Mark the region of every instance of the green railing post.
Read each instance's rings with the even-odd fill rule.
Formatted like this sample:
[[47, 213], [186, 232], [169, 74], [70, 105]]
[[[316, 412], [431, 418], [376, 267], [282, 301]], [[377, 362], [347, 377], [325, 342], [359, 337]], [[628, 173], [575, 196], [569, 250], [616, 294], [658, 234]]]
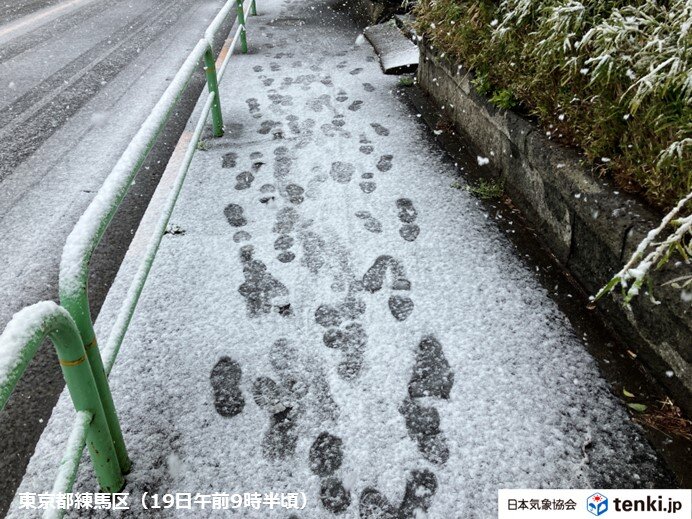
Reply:
[[[12, 391], [39, 347], [47, 336], [51, 339], [55, 347], [68, 390], [75, 408], [85, 426], [86, 440], [99, 482], [103, 490], [109, 492], [119, 492], [124, 484], [123, 472], [118, 459], [107, 417], [108, 412], [103, 407], [97, 385], [80, 332], [74, 320], [66, 310], [51, 301], [45, 301], [23, 309], [14, 316], [0, 336], [0, 352], [9, 353], [12, 359], [12, 369], [8, 372], [6, 367], [0, 378], [0, 409], [4, 406]], [[113, 420], [117, 423], [117, 417], [113, 411]], [[72, 455], [81, 457], [81, 451]]]
[[256, 0], [252, 0], [251, 5], [250, 14], [253, 16], [257, 16], [256, 4]]
[[241, 27], [240, 39], [241, 43], [241, 49], [243, 53], [247, 53], [248, 49], [246, 33], [245, 24], [245, 18], [244, 11], [243, 0], [237, 0], [237, 18], [238, 22]]
[[[87, 354], [78, 331], [70, 319], [57, 320], [50, 336], [54, 343], [65, 380], [76, 411], [86, 411], [94, 415], [87, 431], [87, 444], [100, 486], [103, 491], [112, 493], [120, 491], [124, 485], [124, 478], [111, 435], [110, 429], [91, 367], [87, 359]], [[112, 417], [117, 423], [117, 415]]]
[[76, 300], [69, 297], [61, 297], [61, 303], [73, 318], [85, 346], [86, 355], [89, 362], [108, 425], [120, 468], [123, 474], [129, 473], [131, 465], [124, 442], [124, 441], [104, 367], [100, 351], [98, 347], [89, 309], [87, 290], [82, 290]]
[[218, 82], [215, 64], [215, 58], [211, 46], [209, 46], [204, 55], [206, 78], [207, 76], [208, 91], [214, 94], [214, 98], [211, 110], [212, 116], [213, 135], [216, 137], [221, 137], [224, 133], [222, 116], [220, 104], [220, 99], [218, 87]]

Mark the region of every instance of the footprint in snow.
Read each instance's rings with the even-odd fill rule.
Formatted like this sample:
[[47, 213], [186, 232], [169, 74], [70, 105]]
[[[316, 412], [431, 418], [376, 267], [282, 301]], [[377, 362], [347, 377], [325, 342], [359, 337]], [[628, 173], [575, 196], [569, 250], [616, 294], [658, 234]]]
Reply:
[[298, 421], [304, 412], [302, 401], [308, 391], [309, 385], [307, 380], [297, 363], [298, 353], [284, 338], [275, 342], [270, 351], [270, 362], [278, 377], [278, 382], [270, 377], [262, 376], [255, 379], [252, 390], [254, 401], [258, 406], [269, 414], [269, 424], [262, 441], [262, 449], [264, 457], [271, 460], [286, 459], [294, 454], [298, 440], [297, 427]]
[[416, 240], [420, 232], [420, 229], [418, 225], [414, 223], [416, 221], [418, 214], [412, 201], [407, 198], [401, 198], [396, 201], [396, 206], [399, 211], [398, 213], [398, 217], [402, 225], [399, 231], [400, 236], [406, 241], [412, 242]]
[[274, 151], [275, 158], [274, 167], [274, 175], [275, 179], [280, 181], [285, 179], [290, 174], [293, 161], [289, 154], [288, 148], [284, 146], [279, 146]]
[[302, 247], [301, 265], [308, 269], [313, 275], [317, 275], [327, 262], [327, 246], [325, 240], [316, 232], [309, 230], [300, 230], [299, 237]]
[[437, 489], [437, 478], [431, 471], [424, 469], [422, 470], [414, 470], [408, 475], [403, 499], [398, 507], [393, 506], [386, 497], [376, 489], [372, 487], [365, 488], [361, 494], [359, 505], [359, 514], [361, 519], [412, 519], [426, 513], [431, 505], [433, 497]]
[[399, 407], [399, 411], [404, 418], [407, 430], [411, 439], [417, 442], [418, 448], [425, 459], [432, 463], [440, 465], [446, 463], [449, 457], [449, 450], [446, 437], [440, 428], [440, 418], [437, 409], [431, 406], [427, 407], [419, 403], [418, 399], [433, 398], [448, 400], [454, 381], [454, 375], [444, 354], [442, 346], [433, 335], [422, 338], [416, 353], [416, 360], [408, 386], [408, 396]]
[[268, 204], [276, 200], [275, 191], [277, 190], [273, 184], [263, 184], [260, 188], [260, 193], [261, 195], [259, 199], [260, 203], [264, 204]]
[[302, 137], [296, 147], [303, 147], [312, 136], [315, 124], [315, 120], [310, 118], [306, 119], [303, 122], [299, 122], [299, 118], [291, 113], [285, 118], [289, 121], [288, 124], [289, 129], [293, 135], [298, 135]]
[[371, 145], [371, 141], [369, 140], [365, 134], [361, 134], [359, 142], [360, 142], [361, 146], [359, 147], [359, 151], [365, 155], [369, 155], [374, 151], [374, 147]]
[[289, 291], [286, 286], [271, 274], [264, 263], [253, 258], [254, 250], [251, 245], [244, 245], [240, 251], [240, 256], [245, 280], [238, 289], [239, 293], [246, 299], [247, 314], [251, 317], [255, 317], [275, 311], [280, 315], [286, 317], [292, 315], [289, 299]]
[[[309, 109], [315, 112], [320, 112], [325, 109], [333, 110], [331, 103], [331, 97], [327, 94], [323, 94], [318, 97], [308, 101], [306, 104]], [[340, 94], [337, 94], [337, 101], [340, 101]]]
[[312, 169], [316, 173], [308, 183], [308, 187], [306, 191], [306, 196], [311, 199], [317, 199], [320, 194], [321, 186], [329, 177], [324, 173], [319, 173], [319, 167]]
[[284, 196], [289, 200], [289, 202], [295, 205], [301, 204], [304, 200], [304, 189], [300, 185], [291, 183], [291, 184], [286, 185], [285, 190]]
[[281, 129], [282, 123], [276, 121], [270, 120], [261, 121], [260, 128], [257, 132], [263, 135], [266, 135], [276, 129]]
[[322, 304], [315, 310], [315, 321], [321, 326], [327, 329], [323, 336], [323, 341], [326, 347], [340, 350], [342, 354], [342, 360], [338, 366], [337, 371], [344, 380], [352, 380], [358, 377], [363, 366], [364, 354], [368, 338], [364, 328], [357, 320], [364, 314], [366, 306], [364, 302], [349, 295], [345, 300], [336, 305]]
[[378, 257], [363, 277], [363, 286], [369, 293], [374, 293], [382, 289], [388, 272], [392, 272], [389, 278], [391, 282], [390, 288], [393, 292], [389, 299], [388, 305], [393, 316], [399, 321], [404, 321], [409, 317], [414, 308], [414, 302], [404, 293], [409, 291], [411, 286], [410, 282], [406, 277], [403, 267], [397, 259], [387, 255], [383, 255]]
[[350, 139], [351, 133], [343, 129], [345, 122], [343, 119], [343, 115], [338, 115], [328, 124], [323, 124], [320, 128], [323, 134], [328, 137], [334, 137], [338, 135], [347, 139]]
[[247, 221], [244, 215], [244, 210], [240, 205], [231, 203], [224, 210], [224, 214], [229, 224], [233, 227], [241, 227], [246, 225]]
[[239, 243], [251, 240], [251, 236], [248, 232], [244, 231], [238, 231], [233, 235], [233, 239], [235, 243]]
[[230, 152], [222, 155], [222, 168], [226, 169], [230, 169], [236, 167], [238, 157], [237, 153]]
[[332, 163], [330, 173], [332, 178], [337, 182], [342, 184], [347, 183], [351, 181], [352, 177], [355, 173], [355, 167], [352, 163], [337, 161]]
[[293, 106], [293, 97], [290, 95], [281, 95], [274, 91], [266, 96], [271, 100], [273, 105], [284, 106], [284, 107]]
[[[276, 220], [273, 228], [273, 232], [279, 235], [275, 241], [275, 249], [281, 251], [277, 257], [278, 260], [283, 263], [291, 263], [295, 258], [295, 253], [290, 250], [295, 241], [291, 235], [294, 231], [295, 226], [299, 219], [298, 211], [291, 207], [284, 207], [277, 212]], [[302, 197], [302, 187], [300, 196]]]
[[[272, 346], [269, 353], [269, 360], [274, 372], [274, 377], [262, 376], [254, 380], [252, 392], [255, 403], [269, 414], [269, 424], [262, 441], [262, 448], [264, 457], [271, 460], [285, 459], [294, 455], [299, 438], [297, 428], [298, 422], [311, 415], [307, 410], [312, 409], [320, 423], [332, 422], [339, 416], [339, 409], [332, 396], [324, 373], [320, 366], [315, 366], [306, 361], [297, 349], [283, 338], [276, 341]], [[338, 454], [332, 447], [332, 443], [328, 441], [311, 451], [310, 468], [321, 473], [334, 472]]]
[[295, 255], [292, 251], [288, 250], [292, 247], [294, 242], [293, 238], [287, 235], [280, 235], [275, 241], [274, 246], [275, 250], [279, 251], [277, 258], [280, 262], [285, 263], [290, 263], [295, 259]]
[[343, 128], [346, 124], [346, 122], [343, 114], [338, 114], [332, 119], [331, 124], [336, 127], [339, 128]]
[[344, 512], [349, 506], [351, 502], [350, 492], [345, 488], [343, 482], [335, 474], [341, 466], [343, 461], [343, 439], [323, 431], [314, 441], [309, 452], [309, 465], [312, 472], [321, 478], [320, 491], [320, 499], [323, 507], [334, 514]]
[[229, 357], [225, 356], [220, 358], [212, 370], [210, 376], [210, 381], [212, 388], [215, 408], [218, 414], [224, 417], [232, 417], [242, 412], [245, 405], [245, 400], [239, 386], [241, 380], [242, 372], [239, 364]]
[[361, 175], [363, 181], [359, 183], [359, 187], [365, 194], [369, 194], [373, 192], [377, 187], [376, 183], [372, 179], [374, 178], [374, 174], [370, 172], [366, 172]]
[[[284, 207], [277, 212], [277, 217], [274, 225], [273, 230], [283, 240], [288, 240], [284, 236], [297, 238], [302, 247], [301, 265], [305, 267], [313, 274], [318, 274], [326, 261], [325, 243], [321, 236], [307, 228], [311, 223], [311, 221], [303, 222], [299, 224], [300, 217], [298, 213], [294, 208], [290, 207]], [[287, 263], [293, 261], [296, 256], [291, 250], [285, 250], [276, 257], [280, 262]]]
[[254, 175], [249, 171], [245, 171], [240, 173], [236, 176], [236, 181], [235, 190], [245, 190], [250, 188], [252, 184], [255, 179]]
[[274, 246], [275, 250], [282, 250], [282, 251], [290, 249], [294, 245], [294, 240], [292, 237], [285, 234], [281, 234], [275, 241]]
[[364, 227], [367, 230], [372, 233], [382, 233], [382, 226], [381, 222], [374, 217], [372, 215], [369, 211], [359, 211], [355, 213], [355, 216], [363, 221]]
[[252, 114], [254, 118], [260, 118], [261, 114], [259, 113], [260, 109], [260, 105], [257, 99], [255, 98], [250, 98], [245, 100], [248, 106], [250, 114]]
[[386, 154], [388, 155], [382, 155], [379, 160], [376, 166], [379, 171], [384, 172], [389, 171], [392, 167], [393, 155]]
[[389, 136], [390, 132], [389, 129], [378, 123], [371, 123], [371, 126], [374, 130], [377, 135], [382, 136]]
[[440, 465], [446, 463], [449, 458], [449, 448], [447, 444], [447, 439], [440, 428], [440, 415], [435, 407], [427, 407], [417, 402], [420, 398], [437, 398], [448, 400], [454, 381], [454, 375], [444, 355], [441, 343], [430, 334], [421, 341], [416, 352], [416, 360], [408, 387], [408, 396], [399, 407], [399, 411], [404, 418], [410, 438], [418, 443], [418, 449], [427, 461]]

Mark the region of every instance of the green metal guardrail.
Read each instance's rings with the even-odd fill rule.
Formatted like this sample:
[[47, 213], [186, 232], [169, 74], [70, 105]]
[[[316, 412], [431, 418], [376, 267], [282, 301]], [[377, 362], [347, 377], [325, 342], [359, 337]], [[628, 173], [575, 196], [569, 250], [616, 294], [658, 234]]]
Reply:
[[0, 388], [0, 403], [4, 405], [22, 374], [26, 365], [46, 337], [50, 337], [55, 346], [68, 390], [77, 411], [88, 413], [89, 420], [86, 430], [87, 442], [92, 460], [101, 486], [105, 491], [114, 492], [120, 491], [124, 483], [122, 471], [117, 458], [112, 437], [93, 374], [80, 335], [72, 318], [65, 309], [50, 301], [35, 304], [22, 310], [15, 315], [0, 339], [0, 344], [5, 352], [18, 352], [21, 356], [20, 362], [11, 369], [7, 383]]
[[[247, 52], [246, 14], [257, 15], [255, 0], [245, 9], [243, 0], [229, 0], [216, 16], [138, 131], [67, 239], [60, 264], [59, 287], [61, 307], [52, 302], [43, 302], [24, 309], [14, 316], [0, 337], [0, 411], [4, 406], [44, 337], [50, 337], [56, 346], [67, 385], [77, 413], [65, 454], [60, 464], [52, 493], [67, 493], [72, 489], [84, 445], [88, 445], [99, 483], [103, 491], [116, 492], [124, 486], [124, 476], [131, 468], [109, 386], [107, 376], [113, 365], [181, 189], [195, 151], [211, 112], [213, 136], [223, 136], [223, 125], [218, 86], [239, 40], [243, 54]], [[109, 335], [103, 353], [99, 350], [89, 308], [88, 289], [89, 264], [93, 253], [132, 183], [134, 178], [186, 88], [198, 64], [203, 61], [206, 75], [208, 94], [183, 160], [175, 183], [158, 222], [153, 236]], [[216, 33], [234, 8], [238, 27], [232, 39], [226, 40], [224, 57], [218, 72], [212, 44]], [[62, 517], [64, 510], [46, 510], [44, 517]]]

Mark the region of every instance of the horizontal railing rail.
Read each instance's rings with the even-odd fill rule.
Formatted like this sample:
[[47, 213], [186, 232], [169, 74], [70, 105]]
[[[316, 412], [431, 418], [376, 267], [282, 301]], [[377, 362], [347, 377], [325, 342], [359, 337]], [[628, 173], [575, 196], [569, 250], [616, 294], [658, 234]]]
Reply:
[[[47, 336], [51, 337], [59, 350], [69, 344], [70, 351], [81, 348], [83, 355], [80, 371], [69, 371], [70, 378], [84, 381], [71, 383], [80, 387], [88, 387], [89, 399], [85, 400], [84, 391], [73, 394], [65, 364], [60, 363], [77, 413], [52, 491], [54, 494], [69, 493], [73, 486], [84, 446], [88, 445], [101, 488], [108, 492], [117, 492], [124, 484], [123, 475], [129, 471], [130, 463], [107, 379], [125, 335], [199, 142], [211, 113], [213, 136], [223, 136], [223, 123], [218, 86], [239, 41], [243, 53], [247, 53], [246, 14], [257, 15], [255, 0], [246, 9], [243, 0], [229, 0], [218, 13], [141, 126], [67, 239], [60, 264], [59, 279], [60, 307], [52, 302], [38, 303], [17, 313], [0, 337], [0, 410], [4, 406], [43, 339]], [[93, 254], [139, 170], [188, 85], [200, 62], [204, 64], [208, 93], [173, 186], [150, 240], [144, 257], [130, 286], [109, 334], [103, 353], [99, 349], [89, 308], [88, 286], [89, 266]], [[237, 29], [215, 58], [213, 40], [231, 12], [236, 14]], [[110, 449], [98, 449], [100, 453], [110, 452], [109, 462], [104, 466], [101, 455], [96, 456], [93, 446], [108, 439]], [[62, 517], [65, 510], [47, 509], [43, 517]], [[217, 61], [222, 61], [217, 72]]]

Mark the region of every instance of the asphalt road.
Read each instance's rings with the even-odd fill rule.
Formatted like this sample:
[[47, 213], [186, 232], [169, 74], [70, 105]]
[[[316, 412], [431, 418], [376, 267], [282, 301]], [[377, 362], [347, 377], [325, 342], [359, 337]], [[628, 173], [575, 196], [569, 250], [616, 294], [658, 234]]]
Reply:
[[[224, 1], [220, 0], [0, 0], [0, 329], [4, 328], [14, 312], [41, 299], [57, 299], [57, 271], [65, 239], [138, 128]], [[51, 345], [43, 345], [0, 417], [0, 517], [4, 515], [63, 384]], [[90, 285], [92, 312], [95, 317], [169, 157], [205, 82], [199, 73], [146, 163], [93, 258]]]

